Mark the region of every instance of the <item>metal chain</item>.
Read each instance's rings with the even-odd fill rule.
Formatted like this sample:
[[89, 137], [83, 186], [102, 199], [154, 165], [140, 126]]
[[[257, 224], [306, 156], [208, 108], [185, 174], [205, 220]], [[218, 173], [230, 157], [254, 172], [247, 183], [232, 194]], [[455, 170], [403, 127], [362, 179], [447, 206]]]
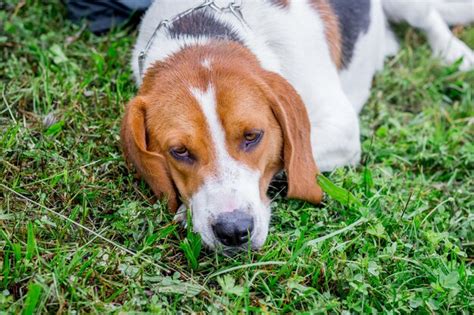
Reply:
[[160, 22], [155, 29], [152, 35], [148, 41], [144, 49], [140, 52], [138, 56], [139, 71], [140, 79], [144, 73], [144, 68], [145, 60], [147, 56], [148, 52], [151, 47], [158, 32], [162, 28], [168, 28], [175, 22], [182, 18], [202, 9], [209, 8], [221, 14], [225, 14], [230, 13], [238, 19], [241, 24], [248, 28], [249, 26], [245, 21], [241, 12], [242, 0], [237, 3], [236, 0], [231, 1], [227, 6], [221, 6], [217, 5], [215, 0], [206, 0], [201, 4], [182, 12], [169, 19], [165, 19]]

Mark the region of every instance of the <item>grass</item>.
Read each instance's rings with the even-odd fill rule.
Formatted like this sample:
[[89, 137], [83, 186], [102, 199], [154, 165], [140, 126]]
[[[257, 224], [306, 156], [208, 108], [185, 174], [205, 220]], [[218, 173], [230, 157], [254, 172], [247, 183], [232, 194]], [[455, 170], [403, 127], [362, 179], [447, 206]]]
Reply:
[[[278, 197], [274, 206], [270, 235], [263, 249], [229, 257], [199, 249], [199, 238], [176, 225], [163, 205], [154, 202], [148, 187], [127, 171], [119, 147], [119, 125], [125, 104], [136, 91], [129, 68], [130, 51], [136, 34], [134, 30], [118, 29], [100, 38], [65, 20], [65, 8], [57, 1], [21, 1], [7, 0], [0, 10], [0, 302], [0, 313], [93, 313], [139, 311], [158, 312], [236, 312], [243, 310], [277, 313], [308, 311], [313, 313], [472, 313], [474, 309], [474, 225], [473, 170], [474, 163], [473, 130], [473, 93], [474, 73], [461, 73], [432, 59], [423, 35], [406, 27], [401, 28], [402, 49], [397, 56], [387, 61], [385, 70], [376, 77], [372, 96], [362, 114], [363, 162], [358, 168], [342, 168], [325, 175], [324, 185], [331, 188], [333, 182], [339, 189], [319, 207]], [[474, 47], [474, 27], [458, 30], [459, 36]], [[354, 197], [342, 198], [347, 189]]]

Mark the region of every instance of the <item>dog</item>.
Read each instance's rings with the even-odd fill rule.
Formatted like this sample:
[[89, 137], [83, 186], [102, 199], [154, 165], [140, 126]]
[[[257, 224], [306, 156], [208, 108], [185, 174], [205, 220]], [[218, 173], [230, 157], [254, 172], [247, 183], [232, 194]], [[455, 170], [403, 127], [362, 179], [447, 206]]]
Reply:
[[156, 0], [143, 16], [131, 63], [135, 79], [139, 87], [138, 95], [128, 103], [121, 127], [121, 139], [125, 157], [158, 197], [166, 200], [171, 211], [178, 211], [177, 219], [186, 220], [185, 210], [190, 208], [194, 232], [199, 233], [204, 244], [211, 249], [260, 248], [267, 237], [271, 214], [267, 190], [274, 175], [285, 169], [288, 181], [288, 197], [315, 203], [321, 202], [323, 194], [314, 177], [321, 171], [329, 171], [341, 166], [358, 164], [361, 153], [358, 114], [369, 96], [373, 75], [383, 68], [385, 58], [398, 52], [398, 43], [387, 22], [403, 21], [424, 31], [434, 54], [451, 64], [461, 58], [460, 67], [466, 71], [474, 66], [474, 52], [451, 33], [448, 24], [469, 23], [474, 20], [473, 2], [469, 0], [448, 1], [371, 0], [244, 0], [240, 3], [226, 0], [207, 1], [197, 0]]

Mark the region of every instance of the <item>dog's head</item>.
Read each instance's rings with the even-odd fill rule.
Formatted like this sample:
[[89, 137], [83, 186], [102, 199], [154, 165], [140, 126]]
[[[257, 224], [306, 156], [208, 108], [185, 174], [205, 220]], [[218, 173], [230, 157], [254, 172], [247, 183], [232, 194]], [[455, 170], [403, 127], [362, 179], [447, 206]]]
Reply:
[[318, 171], [313, 158], [310, 140], [310, 125], [305, 107], [300, 97], [287, 81], [277, 74], [263, 70], [254, 56], [240, 45], [218, 44], [211, 48], [201, 47], [189, 47], [148, 69], [138, 95], [128, 104], [122, 124], [121, 134], [123, 149], [127, 160], [147, 182], [158, 197], [166, 198], [170, 209], [175, 211], [181, 202], [191, 209], [194, 230], [200, 234], [205, 244], [212, 248], [224, 246], [241, 247], [249, 243], [254, 248], [261, 247], [267, 236], [270, 218], [269, 200], [266, 195], [271, 178], [284, 167], [288, 180], [288, 197], [318, 203], [323, 195], [314, 179]]

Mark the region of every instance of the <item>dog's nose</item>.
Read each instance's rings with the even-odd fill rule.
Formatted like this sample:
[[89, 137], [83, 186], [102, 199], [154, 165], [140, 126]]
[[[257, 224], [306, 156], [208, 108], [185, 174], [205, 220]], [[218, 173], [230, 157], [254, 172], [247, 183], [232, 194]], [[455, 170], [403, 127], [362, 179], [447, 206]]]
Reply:
[[242, 210], [236, 209], [231, 212], [221, 213], [217, 218], [215, 222], [212, 227], [215, 235], [222, 244], [229, 246], [238, 246], [246, 243], [253, 230], [254, 222], [253, 217]]

